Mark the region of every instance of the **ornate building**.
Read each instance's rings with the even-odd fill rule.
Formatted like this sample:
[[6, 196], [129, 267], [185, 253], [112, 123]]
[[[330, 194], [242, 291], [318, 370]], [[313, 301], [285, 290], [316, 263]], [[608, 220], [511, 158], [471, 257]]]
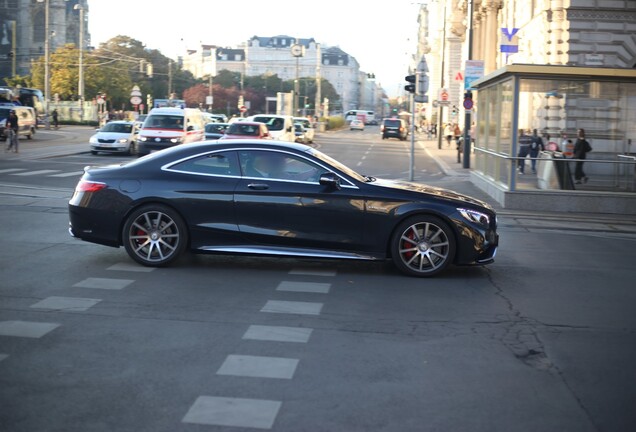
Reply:
[[[6, 54], [11, 50], [16, 60], [16, 74], [21, 75], [29, 74], [31, 61], [44, 55], [45, 45], [45, 1], [40, 2], [36, 0], [0, 0], [0, 63], [0, 79], [12, 75], [12, 63]], [[59, 47], [71, 42], [78, 45], [80, 29], [80, 12], [75, 5], [79, 5], [84, 11], [84, 47], [90, 46], [90, 35], [88, 31], [88, 0], [48, 0], [49, 8], [49, 21], [50, 53], [54, 52]], [[12, 32], [14, 21], [16, 33], [14, 38]]]

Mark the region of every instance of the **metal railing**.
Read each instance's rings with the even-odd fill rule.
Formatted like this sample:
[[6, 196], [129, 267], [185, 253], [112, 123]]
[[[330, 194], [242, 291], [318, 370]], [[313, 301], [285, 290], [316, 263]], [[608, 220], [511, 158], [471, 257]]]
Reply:
[[[617, 154], [615, 159], [578, 159], [566, 158], [559, 152], [541, 151], [538, 158], [510, 156], [475, 146], [476, 158], [474, 169], [479, 172], [506, 187], [511, 191], [532, 189], [539, 190], [573, 190], [619, 192], [636, 192], [636, 155]], [[582, 162], [587, 178], [575, 179], [576, 162]], [[525, 162], [525, 174], [521, 175], [518, 170], [519, 161]], [[536, 175], [530, 172], [532, 160], [536, 160]]]

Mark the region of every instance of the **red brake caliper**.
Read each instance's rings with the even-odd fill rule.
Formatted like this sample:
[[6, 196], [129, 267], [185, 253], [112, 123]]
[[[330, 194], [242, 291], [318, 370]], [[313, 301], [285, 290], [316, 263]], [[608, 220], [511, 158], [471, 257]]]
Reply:
[[[403, 240], [403, 248], [406, 249], [413, 248], [414, 244], [405, 240], [404, 242]], [[411, 259], [415, 253], [416, 252], [410, 251], [404, 253], [405, 258], [407, 259]], [[415, 236], [413, 231], [412, 228], [406, 236], [408, 238], [414, 241], [415, 237]]]

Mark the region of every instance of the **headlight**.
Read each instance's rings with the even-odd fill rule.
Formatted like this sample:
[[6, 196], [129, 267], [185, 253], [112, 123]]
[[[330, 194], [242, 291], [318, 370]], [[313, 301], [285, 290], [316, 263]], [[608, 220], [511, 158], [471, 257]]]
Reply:
[[490, 218], [487, 214], [470, 209], [458, 208], [458, 212], [466, 219], [474, 223], [477, 223], [486, 226], [488, 226], [490, 222]]
[[128, 141], [128, 139], [126, 138], [122, 138], [118, 140], [118, 143], [127, 143]]
[[148, 138], [144, 136], [139, 136], [138, 139], [139, 141], [144, 142], [148, 140]]
[[172, 138], [171, 137], [170, 142], [177, 144], [178, 144], [182, 143], [183, 139], [180, 137], [176, 138]]
[[89, 143], [93, 144], [97, 144], [98, 142], [97, 138], [94, 136], [93, 136], [89, 139]]

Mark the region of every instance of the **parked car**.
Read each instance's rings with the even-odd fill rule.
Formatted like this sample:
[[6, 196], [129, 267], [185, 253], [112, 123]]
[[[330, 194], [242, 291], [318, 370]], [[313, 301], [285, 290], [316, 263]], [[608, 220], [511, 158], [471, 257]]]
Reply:
[[261, 139], [271, 139], [271, 136], [266, 125], [258, 122], [243, 121], [241, 122], [237, 122], [230, 124], [225, 133], [220, 139], [224, 140], [229, 139], [244, 139], [248, 138]]
[[8, 135], [5, 133], [6, 121], [9, 115], [10, 111], [14, 110], [18, 118], [19, 136], [24, 136], [28, 139], [32, 139], [36, 132], [37, 128], [37, 120], [35, 111], [33, 108], [24, 106], [18, 106], [11, 104], [0, 104], [0, 137], [5, 141]]
[[351, 121], [350, 126], [350, 130], [359, 130], [363, 131], [365, 129], [365, 125], [364, 122], [358, 119], [355, 119]]
[[226, 123], [208, 123], [205, 127], [205, 140], [217, 139], [221, 138], [225, 133], [227, 129], [230, 125]]
[[136, 131], [135, 122], [123, 121], [114, 121], [105, 124], [101, 129], [97, 129], [97, 133], [92, 136], [89, 140], [91, 153], [95, 155], [100, 152], [109, 153], [126, 153], [131, 155], [136, 153]]
[[308, 141], [305, 134], [305, 130], [302, 124], [298, 122], [294, 123], [295, 138], [295, 142], [305, 144], [309, 143], [308, 142]]
[[402, 140], [406, 140], [408, 136], [408, 127], [405, 121], [401, 119], [395, 118], [388, 118], [383, 120], [381, 127], [382, 140], [393, 137]]
[[137, 151], [140, 156], [169, 147], [176, 145], [201, 141], [205, 139], [205, 122], [201, 112], [197, 109], [183, 108], [162, 107], [152, 109], [139, 132], [137, 141], [138, 145]]
[[206, 121], [211, 122], [224, 123], [228, 123], [228, 119], [226, 115], [222, 114], [218, 114], [203, 112], [204, 118], [205, 116]]
[[185, 146], [176, 146], [124, 164], [86, 168], [69, 203], [70, 235], [86, 241], [116, 247], [123, 246], [132, 259], [145, 266], [165, 266], [171, 264], [188, 249], [194, 252], [374, 260], [391, 259], [401, 272], [413, 276], [434, 276], [451, 265], [480, 265], [493, 263], [498, 243], [495, 211], [489, 205], [468, 196], [423, 184], [378, 179], [362, 175], [315, 149], [300, 144], [250, 139], [197, 143]]
[[304, 117], [294, 117], [293, 119], [295, 123], [300, 123], [303, 125], [304, 129], [305, 136], [307, 143], [313, 143], [315, 136], [315, 129], [312, 124], [310, 120]]

